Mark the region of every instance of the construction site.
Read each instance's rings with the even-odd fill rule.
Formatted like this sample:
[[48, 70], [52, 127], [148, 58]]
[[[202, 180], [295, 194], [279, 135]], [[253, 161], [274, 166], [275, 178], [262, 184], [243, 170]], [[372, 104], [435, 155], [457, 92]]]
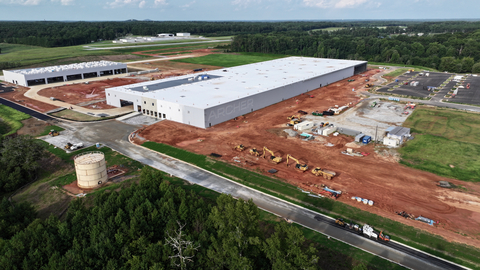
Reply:
[[[304, 121], [314, 121], [312, 129], [326, 128], [331, 127], [332, 123], [370, 134], [377, 129], [377, 137], [386, 130], [376, 126], [400, 125], [408, 117], [404, 112], [412, 109], [400, 104], [376, 100], [364, 100], [361, 91], [365, 91], [366, 80], [381, 71], [377, 70], [369, 70], [352, 77], [289, 99], [206, 129], [198, 128], [172, 121], [164, 120], [137, 131], [134, 140], [138, 144], [149, 141], [167, 144], [203, 155], [211, 155], [225, 162], [267, 175], [274, 175], [283, 181], [293, 184], [306, 192], [332, 198], [361, 209], [443, 236], [450, 240], [475, 245], [479, 244], [478, 239], [461, 236], [457, 232], [473, 235], [477, 234], [480, 222], [480, 211], [477, 206], [480, 202], [477, 196], [471, 195], [466, 199], [463, 193], [444, 189], [438, 186], [439, 181], [447, 181], [456, 185], [464, 185], [472, 194], [480, 195], [480, 190], [477, 185], [441, 177], [430, 173], [409, 168], [398, 164], [399, 155], [393, 149], [372, 143], [366, 144], [355, 142], [355, 137], [334, 132], [326, 136], [302, 136], [301, 132], [295, 131], [295, 118]], [[396, 214], [402, 211], [411, 214], [416, 218], [421, 217], [434, 221], [435, 226]], [[328, 112], [346, 106], [342, 113], [327, 116]], [[326, 192], [322, 185], [328, 186], [331, 191]], [[356, 155], [348, 155], [344, 153], [356, 153]], [[362, 198], [359, 203], [357, 198]]]
[[[225, 162], [280, 179], [316, 196], [323, 196], [442, 236], [449, 240], [479, 246], [480, 242], [475, 235], [480, 234], [480, 187], [472, 183], [441, 177], [434, 174], [406, 167], [398, 163], [399, 156], [396, 150], [378, 143], [385, 135], [385, 130], [391, 126], [401, 126], [415, 107], [388, 100], [375, 98], [369, 99], [363, 94], [384, 71], [376, 69], [369, 70], [243, 115], [207, 128], [200, 128], [168, 120], [162, 120], [137, 131], [133, 141], [139, 145], [147, 141], [163, 143], [203, 155], [212, 156]], [[44, 88], [37, 93], [41, 97], [91, 109], [109, 109], [114, 108], [105, 103], [105, 88], [194, 73], [194, 70], [214, 70], [222, 67], [207, 66], [154, 60], [128, 65], [129, 70], [157, 70], [148, 74], [124, 75], [120, 78], [105, 78], [101, 80]], [[59, 107], [23, 95], [29, 88], [16, 86], [15, 91], [6, 91], [0, 96], [42, 112], [48, 112]], [[437, 185], [441, 180], [466, 188], [468, 193], [443, 188]], [[434, 227], [422, 220], [419, 216], [434, 222]], [[354, 138], [365, 134], [359, 142]]]

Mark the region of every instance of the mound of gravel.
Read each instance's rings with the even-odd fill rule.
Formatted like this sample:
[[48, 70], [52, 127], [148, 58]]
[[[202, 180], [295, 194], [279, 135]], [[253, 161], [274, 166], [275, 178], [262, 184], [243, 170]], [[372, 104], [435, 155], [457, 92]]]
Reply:
[[290, 129], [285, 129], [284, 132], [287, 133], [288, 136], [293, 137], [297, 136], [299, 134], [295, 131]]

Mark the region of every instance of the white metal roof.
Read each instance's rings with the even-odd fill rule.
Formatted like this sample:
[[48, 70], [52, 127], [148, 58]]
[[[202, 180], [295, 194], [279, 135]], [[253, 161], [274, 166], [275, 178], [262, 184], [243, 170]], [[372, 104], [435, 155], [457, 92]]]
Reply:
[[[281, 87], [287, 85], [299, 82], [323, 75], [336, 71], [366, 63], [366, 61], [359, 61], [317, 58], [293, 57], [289, 57], [279, 59], [212, 71], [207, 72], [208, 75], [214, 75], [209, 79], [192, 82], [188, 80], [198, 74], [187, 75], [159, 80], [153, 81], [147, 81], [135, 84], [120, 86], [106, 89], [129, 93], [148, 98], [163, 100], [182, 105], [195, 107], [205, 109], [242, 98]], [[172, 87], [162, 88], [161, 85], [169, 85], [169, 81], [177, 85]], [[144, 92], [138, 91], [138, 88], [147, 89], [159, 89], [157, 90], [147, 90]], [[172, 82], [184, 79], [185, 84]]]
[[89, 62], [77, 63], [66, 65], [62, 65], [46, 67], [28, 69], [16, 70], [10, 70], [13, 72], [27, 75], [32, 74], [42, 74], [47, 73], [58, 72], [68, 70], [78, 70], [99, 67], [103, 67], [122, 66], [126, 67], [126, 64], [108, 61], [101, 60], [103, 61], [95, 61]]

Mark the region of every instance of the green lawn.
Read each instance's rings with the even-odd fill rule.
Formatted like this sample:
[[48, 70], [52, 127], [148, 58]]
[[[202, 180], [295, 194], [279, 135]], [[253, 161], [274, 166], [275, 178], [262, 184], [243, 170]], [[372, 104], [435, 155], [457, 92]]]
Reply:
[[46, 126], [43, 132], [38, 135], [38, 137], [48, 135], [52, 129], [56, 131], [63, 131], [64, 129], [58, 126], [52, 125], [48, 126]]
[[[4, 124], [0, 125], [1, 130], [0, 131], [2, 130], [7, 133], [0, 133], [0, 135], [6, 136], [14, 133], [18, 131], [19, 129], [23, 127], [22, 121], [31, 117], [29, 115], [16, 110], [9, 107], [5, 105], [0, 105], [0, 118], [3, 119]], [[7, 123], [8, 127], [5, 125]]]
[[410, 69], [408, 68], [402, 68], [395, 70], [387, 74], [386, 74], [382, 76], [391, 77], [395, 77], [399, 76], [403, 74]]
[[402, 155], [402, 159], [401, 163], [411, 167], [431, 172], [443, 176], [466, 181], [480, 182], [480, 132], [480, 114], [469, 113], [442, 108], [419, 107], [412, 114], [403, 125], [406, 127], [411, 127], [413, 133], [418, 133], [413, 140], [406, 143], [399, 151]]
[[184, 59], [173, 60], [171, 61], [180, 62], [198, 64], [225, 67], [230, 67], [260, 62], [272, 60], [284, 57], [286, 56], [275, 55], [249, 54], [211, 54], [213, 55], [208, 55], [200, 57]]
[[379, 230], [385, 231], [395, 240], [432, 254], [455, 262], [469, 267], [480, 266], [480, 249], [456, 243], [451, 243], [440, 237], [415, 228], [359, 209], [340, 202], [325, 198], [319, 199], [311, 197], [300, 191], [294, 186], [274, 178], [231, 165], [212, 158], [200, 155], [167, 145], [150, 142], [145, 142], [143, 146], [198, 166], [202, 168], [240, 183], [263, 192], [319, 212], [326, 214], [335, 218], [340, 217], [359, 223], [375, 224], [374, 226]]

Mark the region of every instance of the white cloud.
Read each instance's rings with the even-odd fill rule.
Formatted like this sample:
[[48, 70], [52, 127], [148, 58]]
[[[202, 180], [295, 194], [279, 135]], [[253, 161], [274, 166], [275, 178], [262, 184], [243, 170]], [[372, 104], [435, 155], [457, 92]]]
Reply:
[[188, 3], [187, 3], [179, 7], [184, 8], [188, 8], [197, 2], [196, 1], [196, 0], [193, 1]]
[[51, 2], [60, 2], [62, 6], [63, 5], [71, 5], [73, 4], [75, 0], [51, 0]]
[[348, 8], [353, 7], [367, 3], [368, 0], [303, 0], [303, 3], [307, 6], [311, 7], [326, 8]]
[[230, 3], [233, 5], [239, 6], [240, 7], [244, 7], [244, 8], [251, 5], [252, 4], [260, 4], [261, 2], [261, 0], [234, 0]]
[[154, 2], [155, 6], [162, 5], [168, 5], [167, 0], [155, 0]]
[[141, 8], [145, 7], [146, 3], [147, 2], [143, 0], [143, 2], [142, 0], [139, 4], [139, 8]]
[[12, 4], [23, 5], [27, 6], [32, 5], [30, 6], [41, 4], [39, 3], [43, 1], [41, 0], [0, 0], [0, 3]]
[[112, 2], [107, 2], [107, 6], [111, 8], [117, 8], [122, 7], [128, 5], [135, 5], [141, 1], [139, 0], [116, 0]]

